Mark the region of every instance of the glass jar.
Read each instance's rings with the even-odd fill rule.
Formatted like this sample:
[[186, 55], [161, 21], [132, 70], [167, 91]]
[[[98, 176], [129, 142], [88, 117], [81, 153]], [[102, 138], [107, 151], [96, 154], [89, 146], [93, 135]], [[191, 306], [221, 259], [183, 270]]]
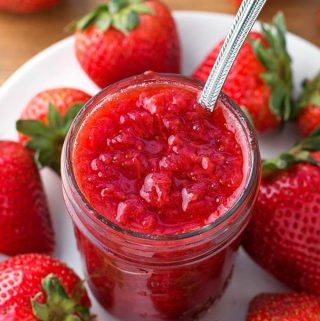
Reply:
[[242, 129], [248, 167], [246, 171], [244, 187], [235, 203], [220, 217], [212, 223], [196, 230], [178, 235], [148, 235], [124, 229], [103, 217], [90, 206], [77, 185], [72, 166], [72, 152], [75, 147], [75, 138], [84, 120], [93, 108], [98, 108], [110, 95], [142, 82], [146, 85], [156, 82], [177, 83], [201, 91], [203, 84], [181, 76], [146, 74], [141, 76], [130, 78], [110, 86], [103, 90], [85, 105], [75, 120], [65, 142], [62, 157], [62, 178], [64, 195], [67, 208], [73, 220], [78, 246], [91, 290], [104, 308], [111, 314], [120, 320], [138, 321], [143, 320], [153, 321], [164, 320], [194, 320], [203, 314], [222, 294], [231, 278], [235, 257], [240, 244], [241, 235], [250, 218], [250, 212], [257, 195], [260, 176], [260, 154], [254, 131], [241, 110], [226, 96], [222, 94], [220, 99], [232, 112]]

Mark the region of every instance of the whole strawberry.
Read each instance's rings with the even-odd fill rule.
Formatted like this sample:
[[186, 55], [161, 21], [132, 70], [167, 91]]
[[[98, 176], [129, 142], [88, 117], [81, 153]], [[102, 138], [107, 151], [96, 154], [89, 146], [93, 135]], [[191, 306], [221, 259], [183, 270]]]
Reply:
[[180, 47], [178, 35], [175, 23], [169, 10], [161, 1], [150, 0], [146, 1], [140, 0], [110, 0], [106, 4], [102, 4], [75, 24], [76, 32], [76, 38], [75, 47], [76, 55], [83, 69], [98, 86], [104, 87], [121, 79], [148, 71], [178, 73], [180, 69]]
[[[283, 122], [291, 118], [292, 108], [291, 98], [293, 86], [292, 81], [291, 60], [286, 48], [286, 28], [283, 14], [279, 14], [274, 18], [274, 26], [262, 25], [262, 33], [251, 32], [248, 39], [242, 48], [231, 70], [224, 86], [223, 91], [228, 95], [241, 107], [250, 115], [257, 130], [261, 132], [276, 128]], [[193, 73], [193, 77], [202, 81], [206, 81], [222, 47], [223, 41], [217, 44], [205, 59]]]
[[320, 321], [320, 299], [317, 297], [300, 293], [285, 293], [281, 294], [260, 294], [251, 301], [248, 314], [246, 321]]
[[46, 321], [89, 321], [94, 319], [89, 313], [90, 303], [86, 291], [81, 281], [74, 271], [56, 259], [45, 256], [31, 254], [16, 257], [0, 263], [0, 320], [7, 321], [37, 321], [41, 320]]
[[92, 96], [80, 90], [71, 88], [57, 88], [43, 91], [34, 96], [23, 111], [19, 120], [16, 125], [18, 130], [21, 134], [19, 136], [20, 142], [26, 144], [27, 147], [36, 151], [36, 156], [37, 162], [41, 167], [50, 166], [56, 173], [60, 174], [60, 157], [64, 139], [74, 118], [82, 107]]
[[305, 83], [303, 92], [298, 101], [297, 108], [297, 123], [301, 133], [305, 136], [309, 135], [312, 131], [320, 125], [320, 73], [315, 78]]
[[48, 207], [41, 180], [35, 163], [33, 157], [30, 152], [19, 143], [7, 141], [0, 141], [0, 247], [0, 252], [9, 255], [13, 255], [33, 252], [42, 253], [51, 253], [54, 245], [53, 231], [49, 215]]
[[18, 13], [30, 13], [50, 8], [56, 5], [61, 1], [59, 0], [0, 0], [0, 11], [6, 11]]
[[306, 139], [275, 159], [263, 162], [263, 176], [257, 201], [253, 211], [253, 217], [245, 233], [243, 240], [243, 246], [250, 256], [260, 265], [285, 284], [297, 290], [320, 295], [320, 151], [320, 127]]

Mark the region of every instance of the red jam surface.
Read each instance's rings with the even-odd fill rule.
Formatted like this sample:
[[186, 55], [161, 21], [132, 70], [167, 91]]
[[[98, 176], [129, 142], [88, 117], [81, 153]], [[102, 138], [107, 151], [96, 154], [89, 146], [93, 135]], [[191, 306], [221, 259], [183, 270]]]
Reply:
[[228, 109], [220, 101], [212, 114], [197, 103], [198, 91], [187, 87], [169, 84], [154, 84], [147, 87], [143, 86], [130, 87], [122, 92], [113, 94], [109, 99], [92, 111], [86, 119], [77, 135], [75, 148], [73, 154], [73, 165], [76, 180], [82, 192], [93, 208], [106, 218], [127, 229], [149, 234], [175, 234], [190, 231], [209, 224], [225, 213], [233, 205], [243, 188], [244, 174], [244, 149], [241, 138], [242, 128], [237, 129], [237, 121]]

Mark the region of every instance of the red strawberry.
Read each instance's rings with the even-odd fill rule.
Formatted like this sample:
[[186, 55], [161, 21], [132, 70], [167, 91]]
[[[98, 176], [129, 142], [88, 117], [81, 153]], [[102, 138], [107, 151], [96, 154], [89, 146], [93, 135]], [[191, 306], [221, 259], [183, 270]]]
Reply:
[[46, 321], [52, 320], [63, 321], [89, 321], [94, 319], [89, 313], [90, 303], [86, 291], [81, 281], [74, 271], [56, 259], [45, 256], [31, 254], [12, 258], [0, 263], [0, 320], [7, 321], [37, 321], [41, 320]]
[[303, 92], [299, 99], [297, 107], [298, 111], [298, 116], [297, 120], [298, 126], [302, 134], [305, 136], [309, 135], [312, 131], [320, 125], [320, 73], [314, 79], [310, 81], [305, 83], [305, 87]]
[[[248, 39], [242, 48], [230, 73], [224, 86], [223, 91], [233, 99], [237, 104], [245, 109], [250, 115], [257, 130], [261, 132], [278, 127], [282, 121], [287, 121], [291, 116], [291, 108], [292, 80], [291, 61], [286, 48], [286, 38], [285, 40], [286, 29], [283, 14], [279, 14], [275, 17], [273, 26], [262, 25], [262, 33], [251, 32]], [[214, 48], [200, 65], [194, 72], [193, 77], [202, 81], [206, 81], [222, 47], [223, 41]]]
[[80, 90], [72, 88], [56, 88], [42, 91], [32, 98], [23, 111], [21, 115], [21, 119], [29, 119], [40, 120], [44, 123], [47, 123], [48, 119], [48, 110], [49, 104], [53, 104], [62, 116], [64, 116], [70, 108], [72, 106], [78, 103], [85, 103], [92, 97], [84, 92]]
[[41, 180], [36, 165], [30, 152], [18, 143], [6, 141], [0, 141], [0, 247], [0, 252], [9, 255], [13, 255], [33, 252], [44, 253], [48, 253], [52, 252], [54, 244], [52, 227], [49, 215], [48, 207]]
[[244, 248], [255, 261], [285, 284], [297, 290], [311, 293], [320, 294], [320, 151], [320, 127], [303, 141], [295, 146], [286, 153], [273, 160], [263, 162], [263, 178], [261, 183], [259, 196], [253, 211], [253, 217], [244, 235], [243, 244]]
[[178, 35], [175, 23], [169, 9], [159, 1], [150, 0], [146, 1], [140, 0], [111, 0], [106, 4], [102, 4], [74, 25], [77, 30], [75, 48], [77, 57], [82, 67], [85, 71], [98, 86], [103, 87], [124, 78], [150, 70], [158, 72], [165, 72], [178, 73], [180, 69], [180, 47]]
[[26, 143], [27, 147], [37, 151], [36, 156], [39, 165], [43, 166], [49, 166], [60, 175], [60, 161], [61, 151], [65, 137], [75, 116], [82, 107], [91, 97], [91, 96], [80, 90], [69, 88], [58, 88], [41, 92], [32, 98], [21, 114], [21, 118], [17, 123], [17, 128], [19, 132], [24, 133], [19, 135], [21, 143]]
[[29, 13], [39, 11], [41, 10], [50, 8], [56, 5], [61, 1], [57, 0], [6, 0], [0, 0], [0, 11], [8, 11], [18, 13]]
[[308, 295], [301, 293], [285, 293], [281, 294], [263, 294], [259, 295], [252, 300], [250, 304], [247, 320], [245, 321], [320, 321], [320, 299], [317, 297]]

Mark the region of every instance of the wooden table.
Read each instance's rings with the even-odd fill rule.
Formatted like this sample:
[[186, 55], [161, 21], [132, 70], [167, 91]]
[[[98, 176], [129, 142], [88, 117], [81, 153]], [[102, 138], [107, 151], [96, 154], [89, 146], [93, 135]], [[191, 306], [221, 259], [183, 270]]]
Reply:
[[[81, 16], [96, 4], [104, 1], [94, 0], [62, 0], [61, 5], [49, 11], [28, 15], [17, 15], [5, 13], [0, 13], [0, 84], [4, 82], [18, 67], [44, 48], [68, 35], [63, 30], [66, 25], [71, 21]], [[317, 25], [315, 16], [317, 7], [320, 6], [319, 0], [270, 0], [262, 15], [262, 19], [266, 21], [270, 21], [273, 15], [279, 10], [283, 10], [287, 17], [289, 29], [293, 32], [320, 46], [320, 29]], [[173, 10], [201, 10], [231, 13], [235, 13], [236, 9], [231, 0], [164, 0]], [[318, 69], [319, 65], [314, 67]]]

